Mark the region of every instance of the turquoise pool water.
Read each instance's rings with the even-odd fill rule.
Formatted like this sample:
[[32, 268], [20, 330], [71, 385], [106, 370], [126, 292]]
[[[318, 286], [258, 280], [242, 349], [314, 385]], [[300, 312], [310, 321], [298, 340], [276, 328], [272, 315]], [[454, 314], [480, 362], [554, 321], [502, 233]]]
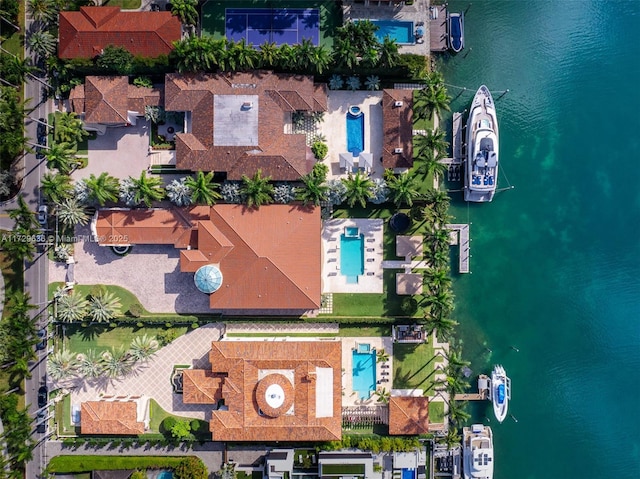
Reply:
[[416, 476], [415, 469], [402, 468], [402, 479], [415, 479]]
[[162, 471], [158, 474], [157, 479], [173, 479], [173, 473], [170, 471]]
[[375, 34], [378, 40], [382, 42], [387, 36], [394, 40], [399, 44], [411, 44], [415, 43], [414, 32], [414, 26], [413, 22], [409, 21], [379, 20], [373, 20], [370, 22], [379, 27]]
[[376, 379], [375, 362], [376, 352], [362, 353], [353, 350], [352, 355], [352, 362], [353, 366], [352, 371], [352, 380], [353, 390], [358, 394], [360, 399], [368, 399], [373, 391], [375, 391]]
[[347, 277], [347, 283], [358, 283], [358, 277], [364, 273], [364, 238], [362, 234], [354, 237], [347, 236], [343, 234], [340, 239], [340, 270], [341, 274]]
[[359, 115], [355, 116], [350, 113], [347, 113], [346, 123], [347, 133], [347, 150], [357, 157], [364, 149], [364, 113], [360, 113]]

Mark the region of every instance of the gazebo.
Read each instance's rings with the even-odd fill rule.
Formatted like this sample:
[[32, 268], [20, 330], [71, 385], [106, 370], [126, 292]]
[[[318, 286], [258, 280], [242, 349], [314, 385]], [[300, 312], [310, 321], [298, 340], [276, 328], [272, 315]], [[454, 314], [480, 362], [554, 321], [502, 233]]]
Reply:
[[398, 257], [410, 258], [415, 257], [423, 257], [423, 236], [419, 235], [411, 236], [406, 236], [398, 235], [396, 238], [396, 253]]

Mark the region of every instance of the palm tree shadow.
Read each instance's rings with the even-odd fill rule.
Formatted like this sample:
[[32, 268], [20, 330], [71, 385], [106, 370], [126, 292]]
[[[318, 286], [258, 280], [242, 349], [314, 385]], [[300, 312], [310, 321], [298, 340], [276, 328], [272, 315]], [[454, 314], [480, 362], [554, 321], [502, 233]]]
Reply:
[[105, 331], [105, 326], [97, 324], [91, 324], [87, 326], [80, 329], [80, 335], [83, 341], [90, 341], [94, 340], [97, 336]]

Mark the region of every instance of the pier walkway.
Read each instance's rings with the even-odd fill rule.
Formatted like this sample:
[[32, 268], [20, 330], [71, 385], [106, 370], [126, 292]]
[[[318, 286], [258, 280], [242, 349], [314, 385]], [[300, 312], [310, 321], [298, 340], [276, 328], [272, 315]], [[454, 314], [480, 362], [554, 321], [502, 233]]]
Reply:
[[462, 132], [463, 128], [462, 119], [463, 114], [460, 112], [454, 112], [453, 115], [452, 138], [452, 157], [444, 158], [439, 162], [448, 166], [447, 177], [447, 181], [460, 181], [463, 171], [462, 164], [464, 160], [463, 155], [463, 141]]
[[433, 52], [442, 52], [448, 50], [448, 13], [446, 5], [435, 5], [430, 7], [429, 11], [430, 51]]
[[451, 245], [459, 244], [459, 273], [470, 273], [470, 268], [469, 264], [470, 256], [470, 243], [469, 224], [447, 224], [446, 227], [450, 230], [459, 234], [455, 235], [452, 235]]

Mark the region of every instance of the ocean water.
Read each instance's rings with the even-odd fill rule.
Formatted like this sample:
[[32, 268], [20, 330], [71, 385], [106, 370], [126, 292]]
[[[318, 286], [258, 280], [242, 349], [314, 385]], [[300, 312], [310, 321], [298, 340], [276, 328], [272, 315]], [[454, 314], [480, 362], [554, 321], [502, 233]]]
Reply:
[[503, 364], [512, 380], [511, 415], [503, 424], [496, 424], [489, 402], [470, 406], [475, 420], [490, 424], [494, 431], [495, 479], [640, 478], [640, 185], [637, 174], [640, 156], [640, 2], [592, 0], [547, 1], [501, 0], [477, 2], [450, 1], [451, 11], [467, 10], [465, 18], [465, 50], [454, 57], [446, 57], [439, 63], [447, 83], [468, 89], [449, 88], [454, 112], [467, 108], [476, 89], [484, 82], [493, 92], [511, 90], [496, 102], [500, 126], [500, 188], [511, 184], [516, 188], [498, 193], [492, 203], [466, 205], [460, 193], [453, 193], [453, 211], [458, 221], [471, 222], [472, 251], [471, 274], [455, 277], [456, 317], [465, 354], [471, 361], [474, 374], [489, 373], [493, 364]]

